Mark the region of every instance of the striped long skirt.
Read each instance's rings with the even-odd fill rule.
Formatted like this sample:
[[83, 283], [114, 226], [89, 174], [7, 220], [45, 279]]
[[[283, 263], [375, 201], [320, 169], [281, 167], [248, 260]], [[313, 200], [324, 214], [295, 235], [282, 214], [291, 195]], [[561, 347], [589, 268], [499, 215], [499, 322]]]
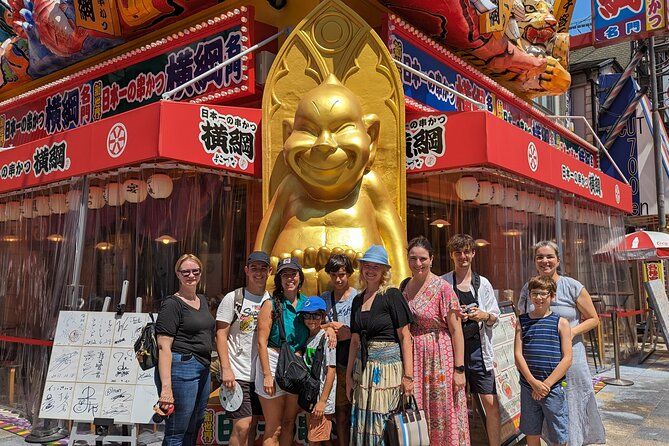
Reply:
[[401, 395], [401, 383], [403, 371], [399, 344], [392, 342], [373, 342], [368, 343], [368, 358], [366, 366], [363, 372], [360, 357], [356, 359], [353, 372], [354, 384], [350, 444], [358, 446], [375, 446], [384, 444], [384, 432], [386, 424], [391, 412], [398, 408]]

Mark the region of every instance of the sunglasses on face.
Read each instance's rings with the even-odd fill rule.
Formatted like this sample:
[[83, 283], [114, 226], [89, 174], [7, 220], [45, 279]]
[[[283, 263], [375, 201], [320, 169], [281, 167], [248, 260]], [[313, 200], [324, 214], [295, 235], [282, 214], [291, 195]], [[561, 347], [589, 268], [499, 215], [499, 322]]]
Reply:
[[305, 320], [320, 320], [321, 318], [321, 314], [317, 313], [305, 313], [304, 312], [303, 317]]
[[187, 269], [179, 270], [179, 272], [182, 276], [187, 277], [191, 275], [191, 273], [194, 277], [198, 277], [201, 273], [201, 271], [198, 267], [198, 269]]

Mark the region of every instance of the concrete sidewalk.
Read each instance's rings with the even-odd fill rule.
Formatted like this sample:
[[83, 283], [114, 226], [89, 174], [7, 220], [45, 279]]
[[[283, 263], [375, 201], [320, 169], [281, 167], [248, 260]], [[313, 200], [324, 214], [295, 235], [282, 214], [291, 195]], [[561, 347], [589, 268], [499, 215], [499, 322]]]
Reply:
[[[642, 365], [636, 365], [636, 357], [627, 365], [621, 366], [621, 378], [633, 381], [634, 385], [627, 387], [608, 385], [597, 394], [597, 400], [606, 429], [607, 445], [626, 446], [656, 446], [669, 444], [669, 374], [669, 353], [663, 345], [660, 350], [651, 355]], [[611, 371], [600, 376], [614, 377], [615, 372]]]

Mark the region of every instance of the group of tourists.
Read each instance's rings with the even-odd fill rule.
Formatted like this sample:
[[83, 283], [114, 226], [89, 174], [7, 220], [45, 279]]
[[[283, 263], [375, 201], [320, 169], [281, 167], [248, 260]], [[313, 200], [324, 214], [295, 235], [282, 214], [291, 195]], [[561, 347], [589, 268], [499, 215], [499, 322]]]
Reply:
[[[311, 367], [318, 349], [323, 352], [319, 397], [307, 419], [309, 444], [385, 445], [388, 417], [410, 398], [426, 414], [430, 445], [470, 445], [466, 391], [479, 396], [485, 413], [486, 434], [490, 445], [500, 445], [500, 408], [497, 396], [492, 337], [501, 315], [491, 283], [471, 269], [476, 249], [472, 236], [459, 234], [452, 237], [447, 246], [455, 269], [440, 277], [432, 271], [433, 250], [429, 240], [421, 236], [409, 241], [407, 257], [412, 275], [395, 288], [387, 252], [381, 245], [371, 246], [359, 260], [359, 281], [352, 284], [353, 264], [347, 256], [333, 253], [324, 268], [330, 279], [331, 288], [320, 296], [306, 296], [300, 292], [305, 277], [297, 258], [282, 259], [274, 272], [267, 253], [251, 252], [245, 265], [246, 284], [224, 296], [214, 317], [209, 313], [205, 297], [196, 293], [203, 266], [194, 255], [183, 255], [174, 268], [180, 283], [179, 291], [163, 300], [156, 325], [160, 352], [156, 380], [161, 404], [173, 404], [174, 412], [166, 420], [164, 445], [194, 445], [210, 392], [210, 362], [214, 345], [219, 358], [221, 389], [240, 387], [244, 396], [238, 409], [226, 414], [233, 424], [229, 445], [254, 445], [258, 418], [264, 416], [263, 445], [292, 445], [299, 407], [298, 395], [284, 391], [275, 381], [280, 348], [285, 341]], [[589, 293], [578, 281], [558, 274], [558, 247], [551, 241], [537, 243], [534, 253], [538, 275], [530, 279], [521, 292], [515, 347], [516, 362], [521, 378], [521, 429], [531, 446], [539, 445], [541, 436], [552, 444], [576, 446], [605, 443], [604, 430], [597, 408], [581, 335], [599, 324]], [[275, 275], [272, 295], [265, 288], [271, 273]]]

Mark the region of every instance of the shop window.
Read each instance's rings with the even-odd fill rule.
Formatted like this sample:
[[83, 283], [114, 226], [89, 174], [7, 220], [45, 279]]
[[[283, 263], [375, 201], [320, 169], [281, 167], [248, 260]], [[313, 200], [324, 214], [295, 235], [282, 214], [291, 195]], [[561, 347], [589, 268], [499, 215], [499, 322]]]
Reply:
[[[0, 282], [0, 333], [18, 338], [45, 341], [52, 340], [59, 311], [69, 309], [101, 311], [106, 295], [112, 298], [111, 312], [119, 302], [123, 281], [128, 279], [127, 311], [135, 311], [135, 298], [142, 297], [143, 312], [158, 311], [160, 300], [179, 289], [174, 270], [175, 260], [184, 253], [196, 254], [205, 264], [200, 291], [206, 295], [213, 312], [225, 293], [243, 283], [245, 258], [252, 246], [261, 217], [261, 187], [257, 180], [235, 178], [188, 168], [150, 167], [132, 169], [88, 177], [89, 191], [80, 282], [73, 299], [72, 283], [81, 196], [85, 181], [81, 179], [45, 189], [0, 197], [0, 266], [3, 278]], [[0, 341], [0, 381], [6, 368], [14, 368], [16, 376], [11, 402], [7, 385], [0, 385], [0, 405], [10, 405], [32, 416], [38, 412], [39, 395], [47, 368], [48, 346]]]

